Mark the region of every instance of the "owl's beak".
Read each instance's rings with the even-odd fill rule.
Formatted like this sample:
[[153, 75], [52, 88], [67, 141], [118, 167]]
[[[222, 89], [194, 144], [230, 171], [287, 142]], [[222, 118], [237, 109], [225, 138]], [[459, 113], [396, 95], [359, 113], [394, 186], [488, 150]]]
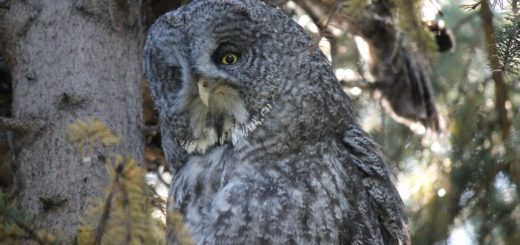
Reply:
[[197, 85], [198, 83], [198, 88], [199, 96], [202, 101], [204, 105], [208, 107], [209, 105], [210, 90], [210, 86], [209, 82], [205, 79], [202, 79], [202, 78], [198, 80]]

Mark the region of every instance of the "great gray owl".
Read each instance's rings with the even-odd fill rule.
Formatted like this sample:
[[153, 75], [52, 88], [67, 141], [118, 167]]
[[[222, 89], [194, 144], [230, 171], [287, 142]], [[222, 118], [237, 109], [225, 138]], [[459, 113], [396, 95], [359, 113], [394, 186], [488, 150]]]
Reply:
[[[282, 12], [258, 0], [195, 0], [189, 4], [162, 16], [150, 28], [145, 47], [144, 64], [160, 119], [163, 148], [174, 173], [169, 195], [175, 200], [168, 207], [183, 214], [186, 228], [195, 244], [409, 244], [402, 202], [390, 179], [390, 172], [378, 147], [354, 120], [349, 99], [340, 87], [326, 59], [303, 29]], [[170, 229], [168, 243], [175, 243], [175, 233]]]

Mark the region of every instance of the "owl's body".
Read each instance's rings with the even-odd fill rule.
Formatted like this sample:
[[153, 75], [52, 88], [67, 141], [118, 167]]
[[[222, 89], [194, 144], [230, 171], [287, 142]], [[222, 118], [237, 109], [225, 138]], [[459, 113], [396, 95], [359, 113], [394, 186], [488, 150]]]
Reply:
[[[408, 240], [402, 203], [392, 183], [382, 155], [377, 146], [353, 120], [349, 99], [342, 91], [326, 59], [300, 27], [276, 9], [254, 0], [203, 0], [194, 2], [160, 18], [151, 28], [145, 49], [145, 67], [160, 116], [164, 150], [174, 172], [170, 193], [174, 201], [168, 207], [179, 211], [184, 215], [186, 227], [193, 241], [200, 244], [407, 244]], [[169, 242], [175, 243], [175, 232], [170, 231]]]

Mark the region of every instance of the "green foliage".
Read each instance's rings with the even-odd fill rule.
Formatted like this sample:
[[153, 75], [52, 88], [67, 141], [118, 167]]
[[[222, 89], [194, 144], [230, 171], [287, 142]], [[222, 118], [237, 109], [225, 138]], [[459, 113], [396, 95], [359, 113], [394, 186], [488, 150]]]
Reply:
[[[112, 182], [106, 189], [104, 199], [95, 201], [94, 207], [87, 211], [81, 220], [77, 240], [80, 245], [101, 244], [163, 244], [166, 236], [164, 223], [153, 216], [154, 208], [154, 203], [158, 198], [145, 182], [146, 170], [137, 164], [136, 160], [113, 153], [106, 161], [107, 171]], [[117, 145], [119, 141], [117, 136], [100, 121], [96, 119], [79, 120], [68, 127], [66, 131], [67, 138], [84, 154], [88, 147], [95, 147], [99, 144], [110, 145]], [[188, 236], [182, 236], [179, 244], [191, 244]], [[175, 226], [179, 233], [183, 234], [181, 222]], [[174, 218], [181, 215], [173, 213]]]
[[497, 29], [495, 37], [496, 38], [497, 50], [504, 71], [511, 73], [515, 75], [519, 75], [520, 71], [520, 17], [516, 16], [517, 17], [513, 17], [509, 18], [505, 24], [501, 25], [499, 29]]
[[119, 138], [98, 119], [91, 119], [87, 120], [78, 120], [67, 128], [65, 135], [68, 141], [74, 145], [80, 151], [83, 156], [84, 152], [89, 150], [93, 147], [97, 145], [101, 145], [106, 146], [119, 144]]
[[417, 46], [421, 52], [426, 52], [431, 55], [437, 50], [436, 44], [435, 43], [430, 32], [426, 28], [422, 22], [421, 7], [424, 1], [420, 0], [394, 0], [390, 1], [395, 5], [394, 11], [397, 18], [397, 23], [401, 28], [410, 38]]
[[107, 188], [104, 200], [98, 201], [94, 208], [90, 210], [84, 215], [79, 229], [78, 238], [78, 244], [160, 244], [164, 243], [164, 233], [161, 232], [160, 221], [154, 219], [151, 214], [152, 210], [151, 205], [148, 201], [150, 198], [145, 191], [146, 185], [144, 181], [145, 170], [137, 165], [136, 160], [125, 158], [120, 155], [115, 155], [112, 160], [107, 161], [107, 170], [113, 183]]
[[[366, 9], [369, 5], [369, 1], [365, 0], [344, 0], [346, 1], [342, 1], [343, 5], [343, 10], [350, 16], [354, 18], [360, 18], [364, 12], [365, 11], [359, 11]], [[326, 0], [322, 0], [323, 2], [327, 2]]]
[[0, 191], [0, 244], [19, 244], [23, 242], [29, 244], [49, 245], [60, 244], [53, 236], [38, 225], [34, 217], [29, 216], [24, 212], [17, 208], [9, 201], [4, 193]]
[[168, 224], [172, 227], [170, 227], [172, 235], [177, 243], [177, 244], [184, 245], [193, 245], [194, 243], [191, 239], [188, 232], [187, 231], [184, 226], [184, 222], [183, 217], [179, 212], [173, 211], [169, 211], [168, 214], [167, 218], [168, 220]]

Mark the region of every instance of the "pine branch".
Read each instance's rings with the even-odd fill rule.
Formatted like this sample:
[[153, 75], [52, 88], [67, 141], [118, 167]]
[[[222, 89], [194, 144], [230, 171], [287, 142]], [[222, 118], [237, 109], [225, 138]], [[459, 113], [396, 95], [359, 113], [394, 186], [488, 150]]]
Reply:
[[18, 244], [24, 241], [30, 241], [35, 242], [40, 245], [49, 245], [59, 243], [52, 235], [46, 231], [41, 229], [35, 222], [34, 218], [30, 217], [10, 203], [9, 202], [3, 192], [0, 191], [0, 243], [5, 244]]
[[26, 120], [11, 118], [4, 117], [0, 117], [0, 129], [5, 129], [12, 130], [16, 132], [27, 133], [36, 132], [42, 129], [45, 125], [45, 123], [41, 120]]
[[93, 244], [96, 245], [100, 245], [102, 241], [103, 236], [105, 232], [105, 229], [107, 225], [111, 208], [112, 206], [112, 201], [114, 197], [114, 193], [112, 190], [106, 199], [103, 209], [103, 211], [102, 216], [101, 216], [99, 224], [96, 229], [95, 238]]
[[193, 241], [191, 240], [187, 231], [185, 228], [184, 224], [183, 217], [179, 212], [174, 211], [172, 212], [168, 212], [167, 221], [168, 222], [170, 227], [172, 227], [171, 234], [167, 235], [172, 237], [178, 244], [183, 245], [194, 245]]
[[503, 25], [496, 31], [496, 35], [497, 53], [501, 62], [502, 70], [508, 72], [518, 75], [520, 71], [520, 16], [514, 16], [509, 20], [510, 22]]
[[498, 119], [502, 135], [502, 139], [507, 139], [509, 134], [511, 123], [508, 117], [506, 106], [506, 102], [508, 97], [506, 85], [501, 70], [502, 70], [498, 56], [495, 35], [495, 29], [492, 20], [492, 16], [491, 7], [488, 1], [480, 1], [480, 14], [485, 36], [487, 43], [487, 47], [488, 59], [490, 63], [493, 80], [495, 84], [495, 101], [498, 114]]
[[[149, 190], [145, 180], [146, 170], [137, 163], [134, 159], [125, 157], [121, 155], [112, 153], [110, 158], [106, 160], [107, 171], [112, 183], [108, 186], [104, 201], [99, 201], [93, 208], [89, 209], [82, 219], [78, 235], [78, 243], [88, 245], [93, 244], [97, 245], [106, 244], [159, 244], [164, 242], [165, 226], [151, 216], [154, 206], [161, 202], [155, 201], [158, 197], [155, 192]], [[85, 145], [96, 147], [102, 144], [106, 145], [110, 144], [117, 145], [119, 141], [116, 135], [101, 122], [95, 119], [79, 120], [67, 128], [67, 138], [82, 151]], [[157, 208], [162, 211], [164, 207]], [[191, 241], [188, 236], [186, 241]]]
[[109, 146], [114, 146], [119, 144], [119, 138], [98, 119], [88, 119], [84, 120], [78, 120], [68, 126], [65, 132], [65, 135], [68, 141], [74, 145], [79, 151], [81, 155], [85, 155], [85, 152], [91, 148], [96, 145]]
[[[130, 244], [133, 238], [133, 232], [131, 212], [132, 211], [130, 207], [130, 201], [128, 191], [124, 184], [125, 183], [120, 183], [120, 187], [122, 195], [122, 203], [124, 211], [124, 222], [126, 230], [125, 243], [123, 244]], [[123, 171], [124, 165], [120, 165], [121, 167], [120, 171], [118, 168], [118, 173], [123, 173]]]

